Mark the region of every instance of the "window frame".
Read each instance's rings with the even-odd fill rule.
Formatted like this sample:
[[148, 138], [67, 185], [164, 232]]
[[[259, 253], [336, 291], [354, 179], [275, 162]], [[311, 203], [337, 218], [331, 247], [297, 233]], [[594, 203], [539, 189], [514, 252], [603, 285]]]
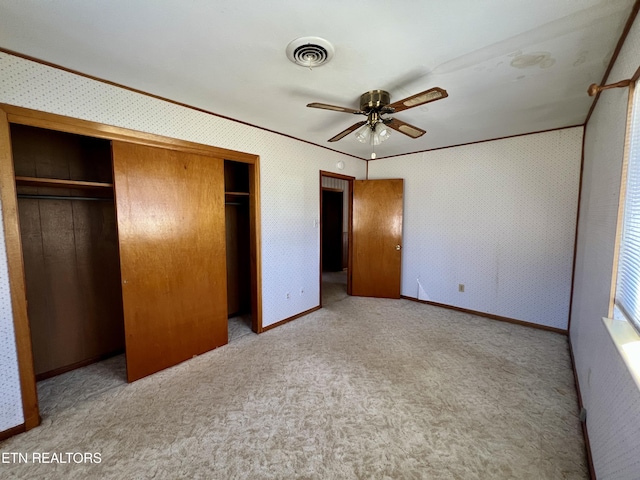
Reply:
[[[640, 335], [640, 318], [634, 321], [633, 317], [626, 312], [624, 307], [620, 303], [616, 301], [617, 296], [620, 258], [624, 230], [625, 206], [626, 206], [629, 165], [631, 158], [632, 139], [634, 132], [634, 113], [638, 115], [637, 135], [640, 136], [640, 91], [636, 92], [637, 74], [640, 70], [640, 68], [634, 77], [628, 87], [628, 96], [626, 122], [625, 136], [619, 193], [619, 202], [617, 215], [616, 236], [614, 250], [614, 259], [612, 275], [610, 302], [608, 312], [608, 318], [625, 321]], [[640, 162], [640, 153], [639, 151], [637, 161]], [[637, 141], [640, 150], [640, 138]], [[640, 291], [640, 281], [637, 288]], [[635, 112], [636, 107], [639, 111]], [[640, 299], [640, 292], [638, 295]]]

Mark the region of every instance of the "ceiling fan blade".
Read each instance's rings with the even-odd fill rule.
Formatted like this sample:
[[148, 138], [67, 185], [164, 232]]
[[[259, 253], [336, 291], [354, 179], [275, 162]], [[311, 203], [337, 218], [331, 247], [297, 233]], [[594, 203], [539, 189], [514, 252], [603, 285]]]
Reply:
[[447, 91], [439, 87], [435, 87], [425, 91], [414, 95], [386, 106], [386, 108], [392, 109], [396, 112], [402, 111], [411, 108], [421, 105], [447, 97], [448, 95]]
[[388, 122], [384, 122], [387, 126], [414, 139], [423, 135], [427, 132], [421, 129], [394, 118]]
[[313, 108], [325, 109], [340, 112], [357, 114], [362, 113], [361, 111], [345, 107], [336, 106], [327, 104], [314, 102], [315, 103], [310, 103], [306, 106]]
[[366, 124], [366, 121], [362, 121], [355, 124], [349, 127], [341, 132], [330, 139], [327, 141], [331, 142], [335, 142], [338, 141], [356, 130], [362, 126]]

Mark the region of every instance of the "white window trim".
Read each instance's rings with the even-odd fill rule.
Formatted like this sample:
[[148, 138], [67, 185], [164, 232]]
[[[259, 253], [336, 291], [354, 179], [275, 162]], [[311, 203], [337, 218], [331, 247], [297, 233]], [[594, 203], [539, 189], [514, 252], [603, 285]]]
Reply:
[[625, 138], [619, 192], [619, 202], [617, 216], [616, 234], [614, 246], [613, 267], [611, 280], [610, 297], [608, 312], [608, 318], [613, 319], [614, 315], [616, 292], [617, 287], [619, 256], [623, 230], [624, 218], [624, 210], [626, 195], [628, 166], [631, 144], [631, 138], [633, 123], [633, 110], [635, 86], [635, 81], [628, 86], [628, 99]]
[[616, 237], [614, 251], [614, 260], [611, 283], [611, 290], [608, 317], [602, 317], [603, 323], [621, 357], [624, 362], [638, 389], [640, 390], [640, 334], [631, 322], [615, 304], [616, 291], [618, 275], [618, 265], [624, 218], [624, 209], [626, 193], [628, 165], [630, 155], [632, 128], [633, 130], [634, 101], [636, 81], [629, 84], [627, 115], [624, 150], [619, 193], [619, 204], [617, 218]]
[[640, 336], [627, 319], [616, 319], [604, 317], [602, 320], [617, 349], [625, 363], [639, 390], [640, 390]]

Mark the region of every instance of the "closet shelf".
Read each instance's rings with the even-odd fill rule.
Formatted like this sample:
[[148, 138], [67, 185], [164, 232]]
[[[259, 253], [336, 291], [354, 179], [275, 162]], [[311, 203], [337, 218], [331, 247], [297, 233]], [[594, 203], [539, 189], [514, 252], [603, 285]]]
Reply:
[[248, 192], [225, 192], [225, 195], [242, 196], [248, 196], [251, 194]]
[[110, 183], [92, 182], [71, 180], [44, 178], [16, 176], [16, 185], [21, 186], [50, 187], [73, 188], [98, 189], [112, 189], [114, 184]]

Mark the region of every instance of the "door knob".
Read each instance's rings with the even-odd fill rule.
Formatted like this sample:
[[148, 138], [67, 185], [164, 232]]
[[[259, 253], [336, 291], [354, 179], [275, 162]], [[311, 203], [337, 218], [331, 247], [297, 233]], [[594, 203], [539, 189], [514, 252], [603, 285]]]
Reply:
[[395, 250], [399, 250], [397, 251], [401, 250], [401, 245], [397, 244], [395, 248], [397, 249]]

